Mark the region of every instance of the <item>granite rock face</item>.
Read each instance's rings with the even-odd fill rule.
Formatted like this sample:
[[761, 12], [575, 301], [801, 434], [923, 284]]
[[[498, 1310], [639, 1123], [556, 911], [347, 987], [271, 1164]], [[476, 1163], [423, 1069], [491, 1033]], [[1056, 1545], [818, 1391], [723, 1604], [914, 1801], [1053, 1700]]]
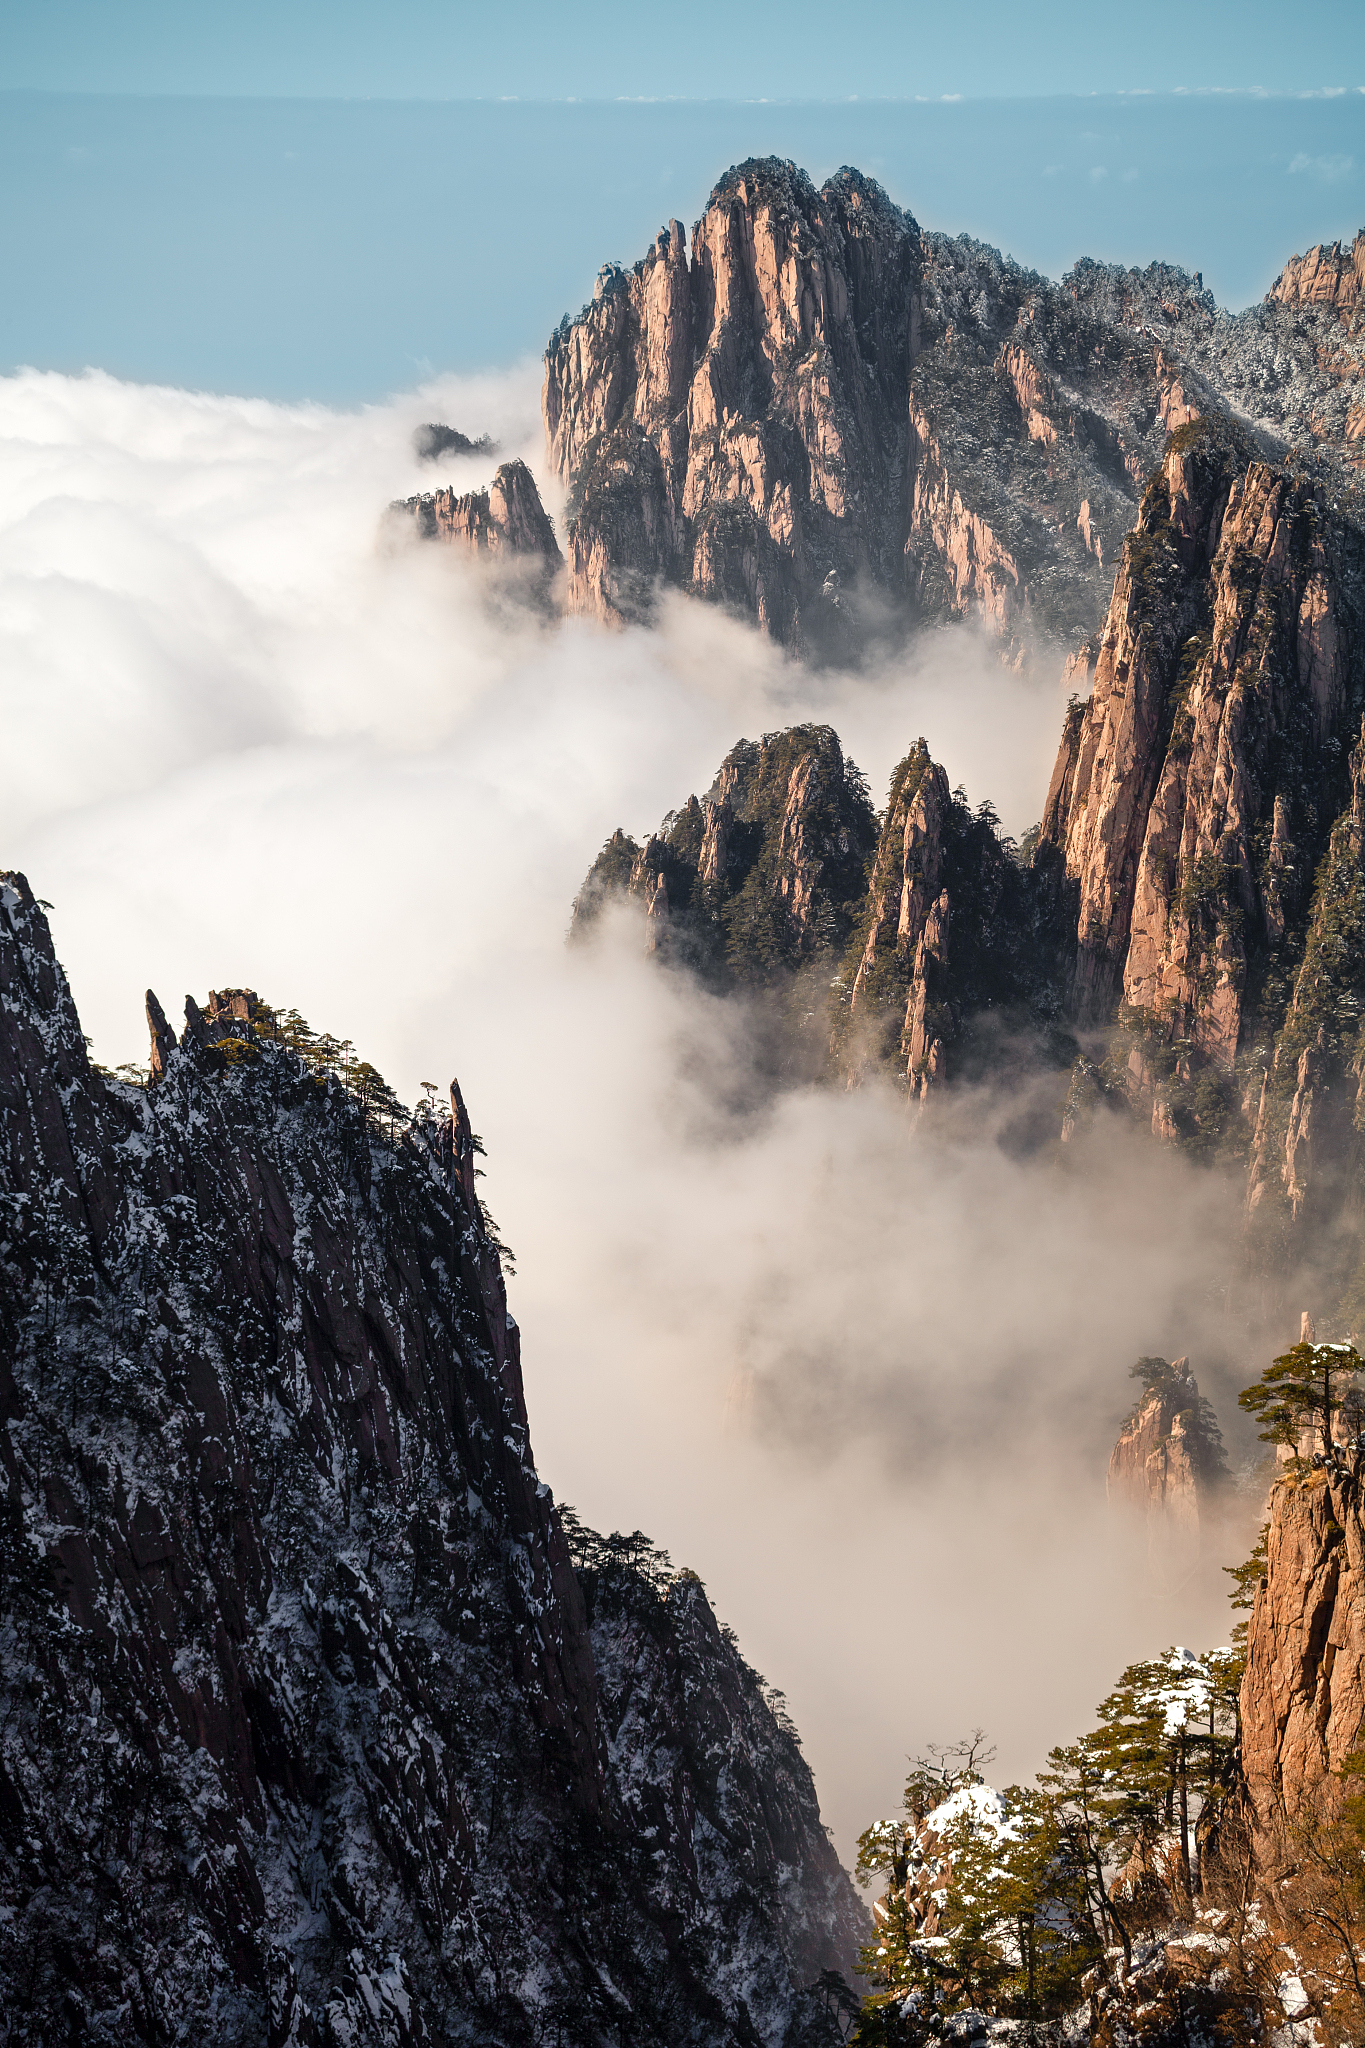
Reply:
[[912, 1093], [923, 1098], [953, 1073], [978, 1065], [987, 1051], [996, 1064], [1006, 1058], [1006, 1038], [1029, 1042], [1033, 1056], [1054, 1063], [1038, 1034], [1049, 1035], [1061, 1009], [1067, 933], [1055, 922], [1053, 877], [1046, 861], [1035, 871], [1022, 862], [987, 803], [973, 814], [921, 739], [893, 772], [862, 911], [836, 990], [834, 1041], [840, 1068], [851, 1081], [880, 1066], [898, 1069]]
[[1365, 1715], [1365, 1527], [1358, 1462], [1339, 1454], [1326, 1469], [1277, 1482], [1272, 1491], [1265, 1575], [1256, 1594], [1248, 1630], [1248, 1660], [1241, 1691], [1243, 1772], [1250, 1820], [1261, 1870], [1273, 1875], [1291, 1849], [1286, 1837], [1294, 1822], [1310, 1812], [1330, 1819], [1344, 1791], [1334, 1774], [1358, 1744]]
[[[868, 179], [846, 169], [817, 192], [795, 167], [773, 159], [741, 165], [718, 184], [688, 248], [682, 223], [673, 221], [634, 269], [604, 268], [593, 304], [560, 328], [547, 349], [543, 407], [552, 463], [571, 492], [569, 603], [605, 616], [640, 616], [658, 580], [733, 605], [802, 653], [845, 655], [896, 617], [973, 615], [1015, 638], [1036, 611], [1045, 632], [1092, 628], [1103, 606], [1105, 557], [1131, 522], [1140, 478], [1159, 452], [1162, 366], [1136, 324], [1153, 288], [1133, 287], [1133, 331], [1112, 339], [1109, 317], [972, 242], [927, 236]], [[1171, 272], [1167, 301], [1199, 289]]]
[[1199, 280], [1164, 265], [1133, 273], [1082, 262], [1058, 286], [967, 237], [925, 236], [920, 349], [911, 380], [912, 463], [905, 554], [907, 580], [921, 618], [977, 618], [1021, 660], [1035, 641], [1071, 646], [1094, 631], [1102, 618], [1122, 537], [1134, 524], [1140, 493], [1170, 429], [1217, 402], [1202, 376], [1180, 370], [1170, 335], [1207, 324], [1214, 309]]
[[1284, 1022], [1285, 975], [1302, 946], [1316, 869], [1350, 790], [1349, 755], [1364, 695], [1361, 540], [1312, 476], [1251, 459], [1238, 437], [1204, 420], [1173, 435], [1123, 552], [1104, 629], [1084, 658], [1094, 677], [1088, 701], [1068, 712], [1040, 840], [1060, 853], [1075, 903], [1077, 947], [1072, 999], [1080, 1016], [1107, 1022], [1118, 1011], [1132, 1035], [1125, 1083], [1159, 1133], [1217, 1142], [1232, 1117], [1246, 1117], [1241, 1057]]
[[942, 1011], [949, 984], [952, 894], [944, 882], [944, 827], [953, 804], [945, 772], [929, 756], [922, 740], [893, 781], [868, 887], [867, 932], [849, 996], [850, 1013], [857, 1025], [875, 1010], [886, 979], [905, 983], [905, 1004], [897, 1054], [906, 1060], [907, 1075], [923, 1092], [942, 1075], [945, 1061]]
[[794, 166], [771, 159], [743, 164], [718, 184], [688, 248], [683, 224], [673, 220], [634, 269], [604, 268], [592, 304], [557, 331], [547, 348], [543, 408], [552, 464], [570, 491], [569, 602], [609, 618], [646, 614], [657, 579], [742, 609], [782, 642], [805, 651], [842, 650], [851, 635], [840, 593], [866, 580], [881, 590], [894, 589], [903, 534], [908, 376], [915, 352], [920, 241], [916, 224], [856, 171], [842, 171], [819, 191]]
[[596, 859], [574, 904], [571, 936], [582, 937], [614, 894], [637, 900], [648, 912], [647, 943], [724, 985], [760, 983], [782, 970], [796, 970], [841, 954], [862, 903], [865, 865], [878, 829], [865, 784], [829, 727], [805, 725], [735, 745], [703, 798], [692, 796], [642, 846], [619, 828]]
[[1118, 553], [1169, 434], [1207, 416], [1240, 421], [1252, 451], [1273, 460], [1292, 448], [1327, 471], [1365, 458], [1365, 406], [1359, 402], [1365, 323], [1357, 318], [1362, 242], [1293, 259], [1265, 304], [1234, 317], [1219, 310], [1199, 278], [1162, 263], [1127, 271], [1085, 260], [1055, 284], [970, 238], [926, 233], [862, 174], [845, 169], [818, 191], [794, 165], [773, 159], [743, 163], [718, 183], [690, 239], [675, 219], [634, 267], [604, 266], [592, 304], [559, 327], [546, 352], [543, 409], [551, 462], [570, 493], [568, 604], [607, 618], [646, 617], [661, 583], [731, 606], [804, 655], [842, 659], [918, 619], [976, 618], [1021, 662], [1037, 641], [1074, 648], [1102, 623]]
[[1186, 1357], [1169, 1363], [1154, 1360], [1155, 1378], [1121, 1430], [1109, 1460], [1105, 1490], [1111, 1510], [1142, 1540], [1150, 1578], [1159, 1590], [1177, 1587], [1195, 1569], [1207, 1545], [1218, 1492], [1225, 1473], [1217, 1434]]
[[1291, 306], [1328, 305], [1343, 309], [1356, 308], [1365, 298], [1365, 230], [1361, 230], [1349, 248], [1344, 250], [1340, 242], [1316, 246], [1302, 256], [1291, 257], [1268, 295], [1268, 301]]
[[1005, 838], [988, 803], [973, 813], [920, 740], [894, 771], [884, 814], [873, 813], [864, 781], [829, 728], [802, 726], [735, 747], [705, 797], [692, 796], [642, 845], [619, 828], [603, 847], [575, 901], [570, 936], [582, 939], [613, 898], [633, 901], [645, 914], [645, 948], [691, 969], [715, 986], [777, 995], [806, 1040], [804, 1067], [853, 1083], [881, 1071], [922, 1099], [937, 1083], [989, 1055], [998, 1065], [1010, 1036], [1054, 1066], [1069, 938], [1050, 854], [1029, 866]]
[[[478, 1146], [461, 1098], [403, 1130], [279, 1039], [249, 991], [219, 992], [175, 1040], [151, 995], [152, 1081], [131, 1087], [92, 1069], [43, 914], [20, 875], [0, 879], [0, 1992], [10, 2041], [297, 2043], [606, 2041], [629, 2009], [641, 2038], [710, 2043], [825, 2041], [833, 2024], [807, 1988], [820, 1969], [849, 1967], [860, 1911], [822, 1830], [807, 1766], [693, 1580], [656, 1582], [626, 1562], [622, 1593], [652, 1649], [638, 1664], [623, 1743], [621, 1631], [604, 1606], [591, 1624], [560, 1519], [531, 1457], [516, 1328], [474, 1174]], [[670, 1795], [642, 1828], [641, 1753], [670, 1758]]]
[[[699, 1580], [687, 1571], [662, 1578], [645, 1560], [635, 1569], [620, 1567], [620, 1545], [578, 1536], [573, 1545], [588, 1608], [598, 1685], [599, 1715], [623, 1811], [636, 1839], [650, 1847], [654, 1905], [692, 1927], [704, 1978], [728, 2014], [746, 2011], [762, 2040], [791, 2032], [791, 1977], [811, 1985], [830, 1964], [832, 1928], [846, 1943], [865, 1930], [843, 1873], [820, 1848], [823, 1837], [811, 1782], [782, 1699], [746, 1663], [718, 1624]], [[695, 1909], [703, 1897], [711, 1908], [707, 1925]]]
[[[1364, 721], [1349, 761], [1349, 803], [1332, 827], [1326, 854], [1314, 876], [1310, 910], [1288, 1006], [1255, 1100], [1248, 1172], [1248, 1209], [1254, 1233], [1263, 1243], [1287, 1236], [1316, 1243], [1324, 1266], [1336, 1250], [1349, 1257], [1365, 1226], [1362, 1178], [1365, 1071], [1362, 1067], [1357, 1020], [1365, 982], [1365, 728]], [[1277, 812], [1272, 842], [1287, 865], [1294, 853], [1282, 812]]]
[[449, 487], [395, 503], [390, 509], [391, 518], [404, 525], [410, 524], [420, 538], [447, 542], [476, 554], [537, 559], [553, 570], [563, 565], [552, 521], [543, 509], [534, 478], [525, 463], [517, 460], [500, 465], [489, 488], [459, 495]]

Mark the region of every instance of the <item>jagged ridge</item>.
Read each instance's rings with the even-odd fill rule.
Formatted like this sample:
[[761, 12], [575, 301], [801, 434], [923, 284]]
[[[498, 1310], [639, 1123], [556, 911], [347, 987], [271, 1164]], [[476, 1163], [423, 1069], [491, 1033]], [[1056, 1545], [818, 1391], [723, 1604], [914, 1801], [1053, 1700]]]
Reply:
[[679, 961], [722, 988], [774, 989], [786, 998], [788, 1038], [804, 1036], [808, 1070], [839, 1073], [851, 1082], [876, 1069], [895, 1072], [921, 1096], [949, 1070], [971, 1071], [988, 1046], [997, 1066], [1009, 1036], [1023, 1036], [1033, 1057], [1066, 1065], [1075, 1048], [1058, 1028], [1068, 939], [1050, 855], [1031, 868], [1002, 836], [989, 804], [973, 813], [920, 740], [894, 772], [884, 814], [873, 814], [864, 782], [829, 727], [804, 726], [736, 745], [704, 798], [690, 797], [642, 847], [619, 828], [597, 857], [575, 902], [570, 937], [583, 938], [613, 895], [634, 899], [646, 908], [646, 950]]

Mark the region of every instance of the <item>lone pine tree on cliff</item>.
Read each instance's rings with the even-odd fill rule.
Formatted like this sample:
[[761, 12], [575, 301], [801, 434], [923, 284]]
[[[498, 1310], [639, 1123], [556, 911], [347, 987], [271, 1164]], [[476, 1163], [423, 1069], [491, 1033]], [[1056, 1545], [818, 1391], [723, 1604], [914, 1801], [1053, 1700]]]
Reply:
[[1239, 1405], [1262, 1421], [1261, 1440], [1297, 1449], [1305, 1429], [1316, 1428], [1320, 1433], [1323, 1456], [1331, 1453], [1333, 1419], [1345, 1409], [1355, 1410], [1359, 1402], [1358, 1377], [1365, 1368], [1365, 1363], [1352, 1344], [1301, 1341], [1275, 1360], [1259, 1380], [1239, 1394]]

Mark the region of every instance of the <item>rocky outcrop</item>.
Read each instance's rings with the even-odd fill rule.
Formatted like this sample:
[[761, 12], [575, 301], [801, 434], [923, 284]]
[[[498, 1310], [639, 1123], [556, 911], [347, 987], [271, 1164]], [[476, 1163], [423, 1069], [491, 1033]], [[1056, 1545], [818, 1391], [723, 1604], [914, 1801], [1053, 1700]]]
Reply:
[[472, 455], [486, 458], [497, 453], [497, 444], [485, 434], [473, 439], [444, 423], [429, 422], [421, 425], [415, 430], [412, 439], [413, 449], [419, 460], [435, 462], [447, 456]]
[[692, 796], [641, 846], [619, 828], [596, 859], [574, 904], [570, 937], [582, 938], [614, 895], [636, 899], [648, 912], [647, 943], [724, 985], [761, 985], [779, 975], [839, 959], [861, 906], [865, 868], [877, 830], [864, 782], [830, 727], [805, 725], [735, 745], [703, 799]]
[[1185, 1357], [1167, 1364], [1164, 1360], [1143, 1361], [1148, 1389], [1122, 1428], [1109, 1460], [1105, 1492], [1112, 1512], [1143, 1542], [1149, 1576], [1157, 1590], [1172, 1590], [1188, 1578], [1207, 1548], [1217, 1497], [1225, 1472], [1216, 1425]]
[[[92, 1068], [42, 911], [20, 875], [0, 879], [0, 1990], [12, 2040], [479, 2043], [607, 2034], [629, 2013], [644, 2037], [717, 2044], [834, 2039], [811, 1977], [850, 1962], [858, 1910], [824, 1833], [801, 1754], [690, 1579], [627, 1590], [651, 1650], [638, 1658], [623, 1739], [621, 1633], [602, 1611], [591, 1624], [559, 1515], [532, 1462], [515, 1325], [475, 1176], [478, 1145], [457, 1086], [447, 1114], [403, 1122], [372, 1073], [239, 989], [193, 1004], [178, 1042], [151, 995], [152, 1079], [136, 1088]], [[671, 1796], [647, 1814], [638, 1757], [671, 1757]]]
[[[580, 1530], [570, 1538], [587, 1604], [599, 1691], [599, 1713], [624, 1811], [636, 1840], [650, 1845], [657, 1904], [691, 1925], [705, 1961], [699, 1973], [728, 2012], [746, 2012], [762, 2040], [778, 2039], [791, 2025], [790, 1979], [812, 1986], [830, 1961], [832, 1928], [847, 1945], [867, 1932], [841, 1869], [816, 1847], [823, 1835], [809, 1775], [781, 1697], [743, 1659], [718, 1625], [699, 1580], [691, 1572], [671, 1573], [637, 1548], [637, 1562], [623, 1561], [623, 1552], [639, 1539], [600, 1539]], [[724, 1924], [701, 1929], [691, 1903], [700, 1893], [724, 1902]]]
[[915, 353], [920, 244], [917, 226], [872, 181], [845, 169], [818, 191], [793, 165], [769, 158], [734, 168], [715, 189], [688, 249], [683, 223], [672, 220], [633, 270], [608, 265], [599, 275], [593, 302], [556, 332], [547, 348], [543, 408], [552, 464], [570, 491], [569, 602], [608, 618], [642, 615], [659, 579], [746, 611], [776, 638], [803, 651], [841, 650], [849, 643], [848, 614], [832, 598], [863, 583], [894, 591], [903, 534], [909, 369]]
[[843, 1047], [845, 1061], [854, 1072], [889, 1057], [901, 1065], [913, 1087], [922, 1095], [945, 1073], [945, 1036], [952, 1036], [949, 966], [952, 895], [945, 882], [945, 832], [954, 806], [945, 774], [921, 739], [894, 773], [868, 885], [861, 946], [848, 993], [848, 1020]]
[[1279, 1480], [1272, 1490], [1264, 1576], [1256, 1593], [1248, 1629], [1246, 1670], [1241, 1689], [1242, 1757], [1249, 1814], [1260, 1867], [1269, 1875], [1294, 1857], [1293, 1830], [1312, 1816], [1328, 1821], [1338, 1809], [1345, 1789], [1335, 1774], [1360, 1743], [1365, 1717], [1365, 1530], [1358, 1459], [1339, 1452], [1327, 1468]]
[[1158, 460], [1167, 429], [1162, 408], [1217, 404], [1205, 378], [1191, 372], [1177, 394], [1172, 363], [1161, 338], [1175, 321], [1197, 328], [1210, 320], [1213, 306], [1197, 280], [1158, 265], [1141, 274], [1082, 263], [1057, 286], [966, 237], [926, 236], [920, 350], [911, 378], [912, 475], [905, 553], [908, 583], [922, 617], [975, 617], [1000, 636], [1016, 661], [1025, 660], [1035, 639], [1075, 643], [1099, 625], [1112, 579], [1106, 570], [1135, 519], [1141, 487]]
[[860, 777], [828, 727], [804, 726], [735, 747], [704, 798], [691, 797], [642, 845], [620, 829], [606, 842], [575, 901], [570, 937], [583, 937], [613, 898], [634, 901], [646, 914], [645, 948], [694, 969], [719, 987], [768, 988], [789, 996], [809, 1061], [852, 1084], [875, 1070], [891, 1070], [921, 1098], [953, 1068], [963, 1072], [991, 1043], [995, 1062], [1025, 1054], [1054, 1064], [1069, 939], [1048, 854], [1029, 867], [1001, 834], [989, 804], [971, 812], [921, 739], [894, 771], [885, 812], [879, 822]]
[[1362, 581], [1359, 538], [1337, 518], [1313, 479], [1251, 459], [1235, 436], [1202, 421], [1173, 436], [1122, 555], [1086, 706], [1069, 711], [1048, 800], [1041, 842], [1057, 848], [1077, 897], [1077, 960], [1072, 997], [1080, 1015], [1104, 1021], [1121, 1001], [1132, 1033], [1127, 1082], [1158, 1130], [1215, 1142], [1235, 1110], [1235, 1066], [1253, 1019], [1263, 1029], [1264, 1003], [1290, 932], [1304, 930], [1310, 880], [1346, 791], [1345, 744], [1359, 715]]
[[688, 249], [683, 223], [672, 221], [635, 268], [604, 267], [591, 305], [557, 331], [547, 350], [543, 407], [552, 463], [571, 493], [569, 602], [605, 616], [639, 616], [658, 580], [740, 607], [777, 638], [808, 653], [847, 653], [894, 614], [975, 615], [1017, 643], [1027, 621], [1059, 635], [1093, 627], [1104, 605], [1103, 561], [1132, 521], [1139, 483], [1160, 452], [1160, 398], [1170, 374], [1141, 323], [1151, 305], [1208, 309], [1199, 284], [1176, 272], [1130, 274], [1117, 334], [1111, 274], [1084, 266], [1061, 289], [969, 240], [927, 236], [870, 181], [847, 169], [818, 191], [792, 165], [772, 160], [741, 165], [718, 184]]
[[1290, 306], [1327, 305], [1344, 309], [1357, 307], [1365, 296], [1365, 230], [1361, 230], [1347, 250], [1338, 242], [1313, 247], [1302, 256], [1291, 256], [1267, 296], [1268, 301]]
[[1066, 978], [1068, 932], [1058, 910], [1057, 879], [1046, 855], [1031, 867], [1002, 835], [988, 803], [971, 812], [921, 738], [893, 773], [862, 912], [834, 988], [833, 1047], [838, 1068], [850, 1083], [879, 1066], [894, 1066], [921, 1099], [952, 1073], [980, 1072], [989, 1061], [998, 1073], [1015, 1062], [1057, 1064], [1057, 1030]]
[[909, 527], [905, 548], [909, 583], [923, 611], [942, 612], [959, 619], [975, 615], [1002, 636], [1026, 622], [1030, 592], [1014, 556], [1001, 541], [993, 524], [963, 498], [964, 481], [958, 465], [946, 457], [931, 420], [913, 394], [909, 408], [912, 482]]
[[519, 460], [500, 465], [489, 488], [459, 495], [450, 487], [398, 502], [389, 509], [392, 519], [410, 525], [420, 539], [445, 541], [474, 553], [504, 558], [525, 557], [540, 561], [553, 571], [563, 565], [551, 518], [545, 513], [531, 471]]
[[[1315, 876], [1306, 932], [1287, 1010], [1255, 1096], [1246, 1203], [1254, 1239], [1264, 1247], [1289, 1237], [1311, 1241], [1324, 1282], [1336, 1267], [1353, 1264], [1365, 1220], [1362, 1137], [1365, 1122], [1359, 1020], [1365, 981], [1365, 721], [1350, 760], [1349, 804], [1332, 828], [1326, 855]], [[1285, 816], [1277, 806], [1270, 847], [1271, 874], [1278, 894], [1296, 853]]]
[[[1012, 1819], [1009, 1796], [989, 1785], [976, 1773], [945, 1776], [935, 1795], [922, 1787], [915, 1788], [921, 1800], [928, 1801], [927, 1810], [912, 1812], [913, 1830], [907, 1832], [904, 1848], [904, 1880], [900, 1888], [907, 1923], [916, 1935], [932, 1938], [940, 1932], [958, 1845], [963, 1837], [992, 1841], [1009, 1832]], [[874, 1900], [873, 1917], [880, 1929], [900, 1917], [899, 1902], [893, 1890]]]

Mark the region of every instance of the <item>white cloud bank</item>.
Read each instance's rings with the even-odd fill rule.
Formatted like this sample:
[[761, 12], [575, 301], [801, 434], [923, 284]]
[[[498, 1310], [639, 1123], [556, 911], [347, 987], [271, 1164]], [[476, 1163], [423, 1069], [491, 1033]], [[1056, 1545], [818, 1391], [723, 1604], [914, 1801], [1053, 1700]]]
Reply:
[[[381, 507], [436, 480], [410, 453], [413, 425], [437, 417], [540, 461], [535, 375], [527, 373], [434, 386], [400, 403], [345, 415], [31, 373], [0, 381], [0, 857], [54, 902], [53, 928], [99, 1058], [145, 1058], [141, 992], [149, 982], [173, 1015], [184, 991], [246, 982], [359, 1045], [406, 1095], [457, 1070], [489, 1149], [489, 1199], [521, 1262], [512, 1298], [523, 1327], [533, 1436], [548, 1481], [599, 1526], [642, 1526], [703, 1576], [753, 1661], [787, 1691], [842, 1846], [897, 1793], [906, 1751], [982, 1720], [1016, 1773], [1075, 1730], [1128, 1657], [1226, 1628], [1207, 1578], [1162, 1606], [1118, 1568], [1106, 1545], [1102, 1472], [1132, 1357], [1160, 1350], [1233, 1373], [1211, 1254], [1224, 1203], [1218, 1184], [1135, 1145], [1057, 1167], [1018, 1161], [995, 1138], [1014, 1105], [983, 1098], [915, 1131], [883, 1095], [802, 1093], [746, 1114], [744, 1016], [649, 968], [625, 924], [586, 955], [562, 947], [570, 900], [597, 846], [618, 822], [640, 833], [709, 777], [733, 740], [810, 715], [830, 719], [878, 789], [916, 735], [1016, 832], [1038, 815], [1058, 726], [1057, 694], [1007, 677], [963, 635], [934, 635], [889, 672], [813, 678], [720, 614], [675, 601], [654, 634], [546, 624], [515, 611], [449, 550], [383, 545]], [[492, 466], [470, 460], [440, 473], [473, 484]]]

